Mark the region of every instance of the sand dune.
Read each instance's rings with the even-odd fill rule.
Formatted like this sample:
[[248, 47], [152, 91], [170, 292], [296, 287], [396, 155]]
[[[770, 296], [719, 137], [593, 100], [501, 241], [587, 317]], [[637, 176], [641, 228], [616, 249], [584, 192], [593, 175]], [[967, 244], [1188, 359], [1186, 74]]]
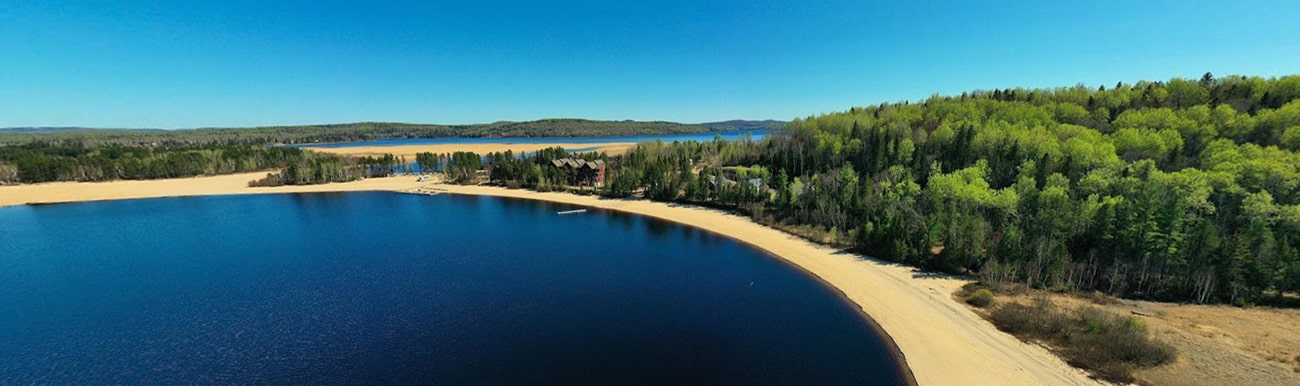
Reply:
[[722, 211], [639, 200], [619, 200], [559, 193], [542, 193], [493, 187], [448, 185], [420, 183], [410, 176], [369, 179], [350, 183], [269, 188], [250, 188], [245, 184], [265, 173], [249, 173], [234, 175], [151, 181], [120, 181], [101, 183], [54, 183], [0, 187], [0, 206], [7, 205], [153, 197], [231, 194], [357, 191], [389, 191], [406, 192], [434, 188], [446, 193], [508, 197], [566, 203], [626, 212], [659, 218], [703, 229], [748, 243], [809, 272], [840, 291], [875, 321], [895, 342], [920, 385], [1064, 385], [1097, 384], [1081, 371], [1071, 367], [1041, 347], [1024, 343], [999, 330], [950, 297], [966, 280], [918, 274], [914, 269], [867, 258], [809, 242]]

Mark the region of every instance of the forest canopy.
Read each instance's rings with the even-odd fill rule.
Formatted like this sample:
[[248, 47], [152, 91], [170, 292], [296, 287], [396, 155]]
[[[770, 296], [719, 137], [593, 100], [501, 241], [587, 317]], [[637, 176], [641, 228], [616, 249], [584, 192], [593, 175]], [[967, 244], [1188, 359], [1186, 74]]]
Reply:
[[[1178, 79], [1096, 87], [981, 90], [915, 102], [887, 103], [797, 119], [763, 141], [728, 144], [648, 144], [613, 160], [607, 194], [621, 196], [640, 191], [649, 198], [738, 207], [757, 219], [823, 241], [854, 248], [875, 256], [944, 271], [976, 274], [990, 282], [1017, 282], [1037, 287], [1094, 290], [1122, 296], [1180, 301], [1248, 303], [1286, 300], [1300, 289], [1300, 99], [1300, 76], [1273, 78], [1234, 76], [1217, 78], [1208, 73], [1198, 80]], [[744, 182], [758, 180], [761, 192]]]

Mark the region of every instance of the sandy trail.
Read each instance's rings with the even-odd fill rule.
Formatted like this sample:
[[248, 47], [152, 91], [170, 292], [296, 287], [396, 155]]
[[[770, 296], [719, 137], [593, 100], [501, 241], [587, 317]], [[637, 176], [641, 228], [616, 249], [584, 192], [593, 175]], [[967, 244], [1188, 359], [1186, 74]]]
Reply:
[[448, 153], [459, 151], [467, 151], [484, 155], [494, 152], [502, 152], [509, 150], [516, 154], [531, 152], [550, 147], [561, 147], [567, 149], [583, 149], [594, 148], [594, 151], [603, 151], [612, 156], [627, 152], [636, 143], [628, 142], [611, 142], [607, 143], [560, 143], [548, 144], [526, 143], [484, 143], [380, 146], [364, 146], [333, 148], [311, 147], [304, 147], [304, 149], [327, 153], [357, 156], [381, 156], [385, 154], [392, 154], [398, 157], [404, 156], [413, 162], [417, 153], [430, 152], [435, 154]]
[[269, 188], [248, 188], [247, 182], [265, 175], [260, 173], [164, 180], [93, 183], [54, 183], [0, 187], [0, 206], [8, 205], [155, 197], [231, 194], [362, 191], [412, 192], [422, 188], [435, 188], [446, 193], [507, 197], [555, 202], [621, 211], [658, 218], [700, 228], [747, 243], [778, 257], [816, 276], [840, 291], [880, 325], [898, 346], [920, 385], [1065, 385], [1098, 384], [1081, 371], [1071, 367], [1043, 348], [1021, 342], [1010, 335], [1001, 332], [951, 297], [952, 293], [968, 281], [921, 274], [911, 268], [868, 258], [812, 243], [724, 211], [638, 200], [622, 200], [558, 193], [546, 193], [481, 186], [463, 186], [421, 183], [409, 176], [369, 179], [357, 182]]

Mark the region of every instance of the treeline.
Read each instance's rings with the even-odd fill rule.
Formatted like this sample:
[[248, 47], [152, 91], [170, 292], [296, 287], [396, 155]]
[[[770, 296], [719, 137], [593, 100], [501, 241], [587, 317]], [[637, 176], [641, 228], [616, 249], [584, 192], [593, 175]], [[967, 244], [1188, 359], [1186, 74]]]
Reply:
[[379, 157], [363, 157], [357, 158], [307, 151], [302, 151], [298, 157], [287, 160], [285, 165], [279, 166], [280, 171], [270, 173], [264, 178], [248, 182], [250, 187], [264, 187], [288, 185], [306, 185], [353, 181], [363, 178], [389, 176], [392, 172], [392, 166], [400, 164], [398, 159], [389, 154]]
[[584, 184], [579, 181], [580, 177], [577, 170], [556, 167], [552, 164], [553, 160], [568, 158], [581, 159], [585, 161], [606, 161], [609, 157], [603, 152], [570, 153], [560, 147], [552, 147], [539, 150], [530, 154], [515, 154], [510, 151], [489, 153], [485, 158], [489, 166], [489, 183], [514, 188], [519, 187], [541, 191], [573, 190], [579, 192], [595, 190], [594, 183]]
[[[652, 199], [669, 201], [682, 200], [703, 204], [715, 204], [735, 207], [763, 201], [767, 196], [765, 182], [770, 178], [767, 169], [761, 166], [716, 166], [700, 163], [706, 159], [720, 161], [734, 160], [741, 149], [756, 146], [748, 137], [737, 141], [679, 142], [670, 143], [656, 142], [641, 143], [625, 154], [612, 157], [603, 152], [569, 152], [560, 147], [545, 148], [529, 154], [516, 154], [510, 151], [490, 153], [485, 156], [469, 153], [453, 158], [446, 155], [425, 154], [426, 159], [439, 160], [446, 166], [448, 179], [458, 183], [476, 183], [481, 182], [513, 188], [524, 188], [541, 191], [567, 191], [579, 193], [596, 193], [617, 197], [640, 194]], [[593, 181], [596, 171], [556, 167], [551, 161], [564, 158], [605, 163], [604, 181]], [[479, 167], [475, 159], [481, 159], [481, 167], [487, 179], [475, 179], [467, 169]], [[457, 171], [457, 164], [468, 165]]]
[[[1098, 290], [1112, 295], [1178, 301], [1247, 303], [1280, 300], [1300, 287], [1300, 154], [1300, 76], [1277, 78], [1215, 77], [1207, 73], [1202, 79], [1118, 84], [1113, 87], [980, 91], [910, 103], [885, 104], [796, 120], [760, 143], [647, 145], [611, 161], [613, 176], [605, 192], [616, 197], [638, 192], [652, 198], [739, 207], [763, 221], [888, 259], [940, 270], [976, 274], [991, 282], [1016, 282], [1042, 288]], [[756, 180], [760, 194], [745, 194]]]
[[137, 146], [222, 144], [220, 145], [262, 145], [348, 142], [390, 139], [456, 137], [562, 137], [684, 134], [752, 128], [778, 128], [784, 123], [775, 121], [733, 121], [699, 124], [685, 124], [669, 122], [619, 121], [600, 121], [576, 119], [546, 119], [526, 122], [499, 122], [487, 124], [459, 125], [440, 125], [370, 122], [324, 125], [285, 126], [248, 128], [224, 128], [169, 130], [89, 129], [21, 129], [8, 132], [0, 129], [0, 146], [22, 144], [37, 141], [69, 145], [96, 146], [110, 144]]
[[391, 156], [353, 158], [302, 150], [298, 148], [227, 145], [127, 146], [119, 145], [107, 145], [92, 147], [35, 142], [21, 145], [0, 147], [0, 183], [34, 183], [64, 181], [94, 182], [124, 179], [141, 180], [227, 174], [279, 169], [263, 179], [250, 182], [250, 186], [300, 185], [351, 181], [365, 177], [382, 176], [391, 173], [393, 166], [401, 164], [405, 161]]
[[426, 152], [416, 154], [416, 161], [422, 172], [436, 172], [445, 174], [449, 182], [461, 184], [474, 184], [480, 182], [479, 173], [483, 166], [483, 157], [475, 153], [469, 152], [457, 152], [437, 154]]
[[503, 152], [493, 152], [485, 155], [469, 152], [460, 152], [437, 154], [425, 152], [417, 154], [417, 163], [422, 171], [429, 172], [444, 173], [448, 182], [463, 184], [472, 184], [485, 183], [513, 188], [524, 188], [541, 191], [571, 190], [579, 192], [584, 185], [590, 193], [595, 184], [580, 184], [576, 171], [563, 169], [553, 165], [551, 161], [564, 158], [582, 159], [587, 161], [604, 160], [609, 159], [603, 152], [571, 153], [560, 147], [550, 147], [533, 152], [521, 154], [508, 150]]
[[112, 145], [89, 147], [78, 145], [59, 145], [41, 142], [0, 147], [0, 183], [34, 183], [58, 181], [100, 181], [122, 179], [154, 179], [237, 173], [283, 167], [312, 156], [299, 149], [278, 147], [259, 147], [212, 145], [194, 146], [149, 147]]

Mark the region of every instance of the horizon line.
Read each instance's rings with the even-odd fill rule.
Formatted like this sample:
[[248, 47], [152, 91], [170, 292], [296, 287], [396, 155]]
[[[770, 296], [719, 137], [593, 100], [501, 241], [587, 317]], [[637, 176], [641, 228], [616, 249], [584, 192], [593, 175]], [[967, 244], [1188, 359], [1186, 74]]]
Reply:
[[45, 125], [0, 127], [0, 130], [45, 129], [90, 130], [148, 130], [165, 131], [188, 130], [214, 130], [247, 129], [286, 127], [332, 126], [364, 124], [388, 124], [442, 126], [474, 126], [504, 123], [520, 123], [537, 122], [551, 120], [571, 120], [601, 122], [638, 122], [651, 123], [655, 122], [688, 125], [704, 125], [737, 121], [756, 122], [789, 122], [790, 120], [775, 119], [771, 118], [763, 119], [747, 119], [741, 118], [699, 122], [683, 122], [664, 120], [647, 120], [625, 119], [617, 120], [611, 119], [569, 118], [552, 117], [527, 120], [501, 120], [489, 122], [465, 123], [419, 123], [395, 121], [374, 121], [368, 120], [348, 122], [321, 123], [276, 124], [241, 126], [212, 126], [164, 128], [154, 127], [104, 127], [69, 125]]

